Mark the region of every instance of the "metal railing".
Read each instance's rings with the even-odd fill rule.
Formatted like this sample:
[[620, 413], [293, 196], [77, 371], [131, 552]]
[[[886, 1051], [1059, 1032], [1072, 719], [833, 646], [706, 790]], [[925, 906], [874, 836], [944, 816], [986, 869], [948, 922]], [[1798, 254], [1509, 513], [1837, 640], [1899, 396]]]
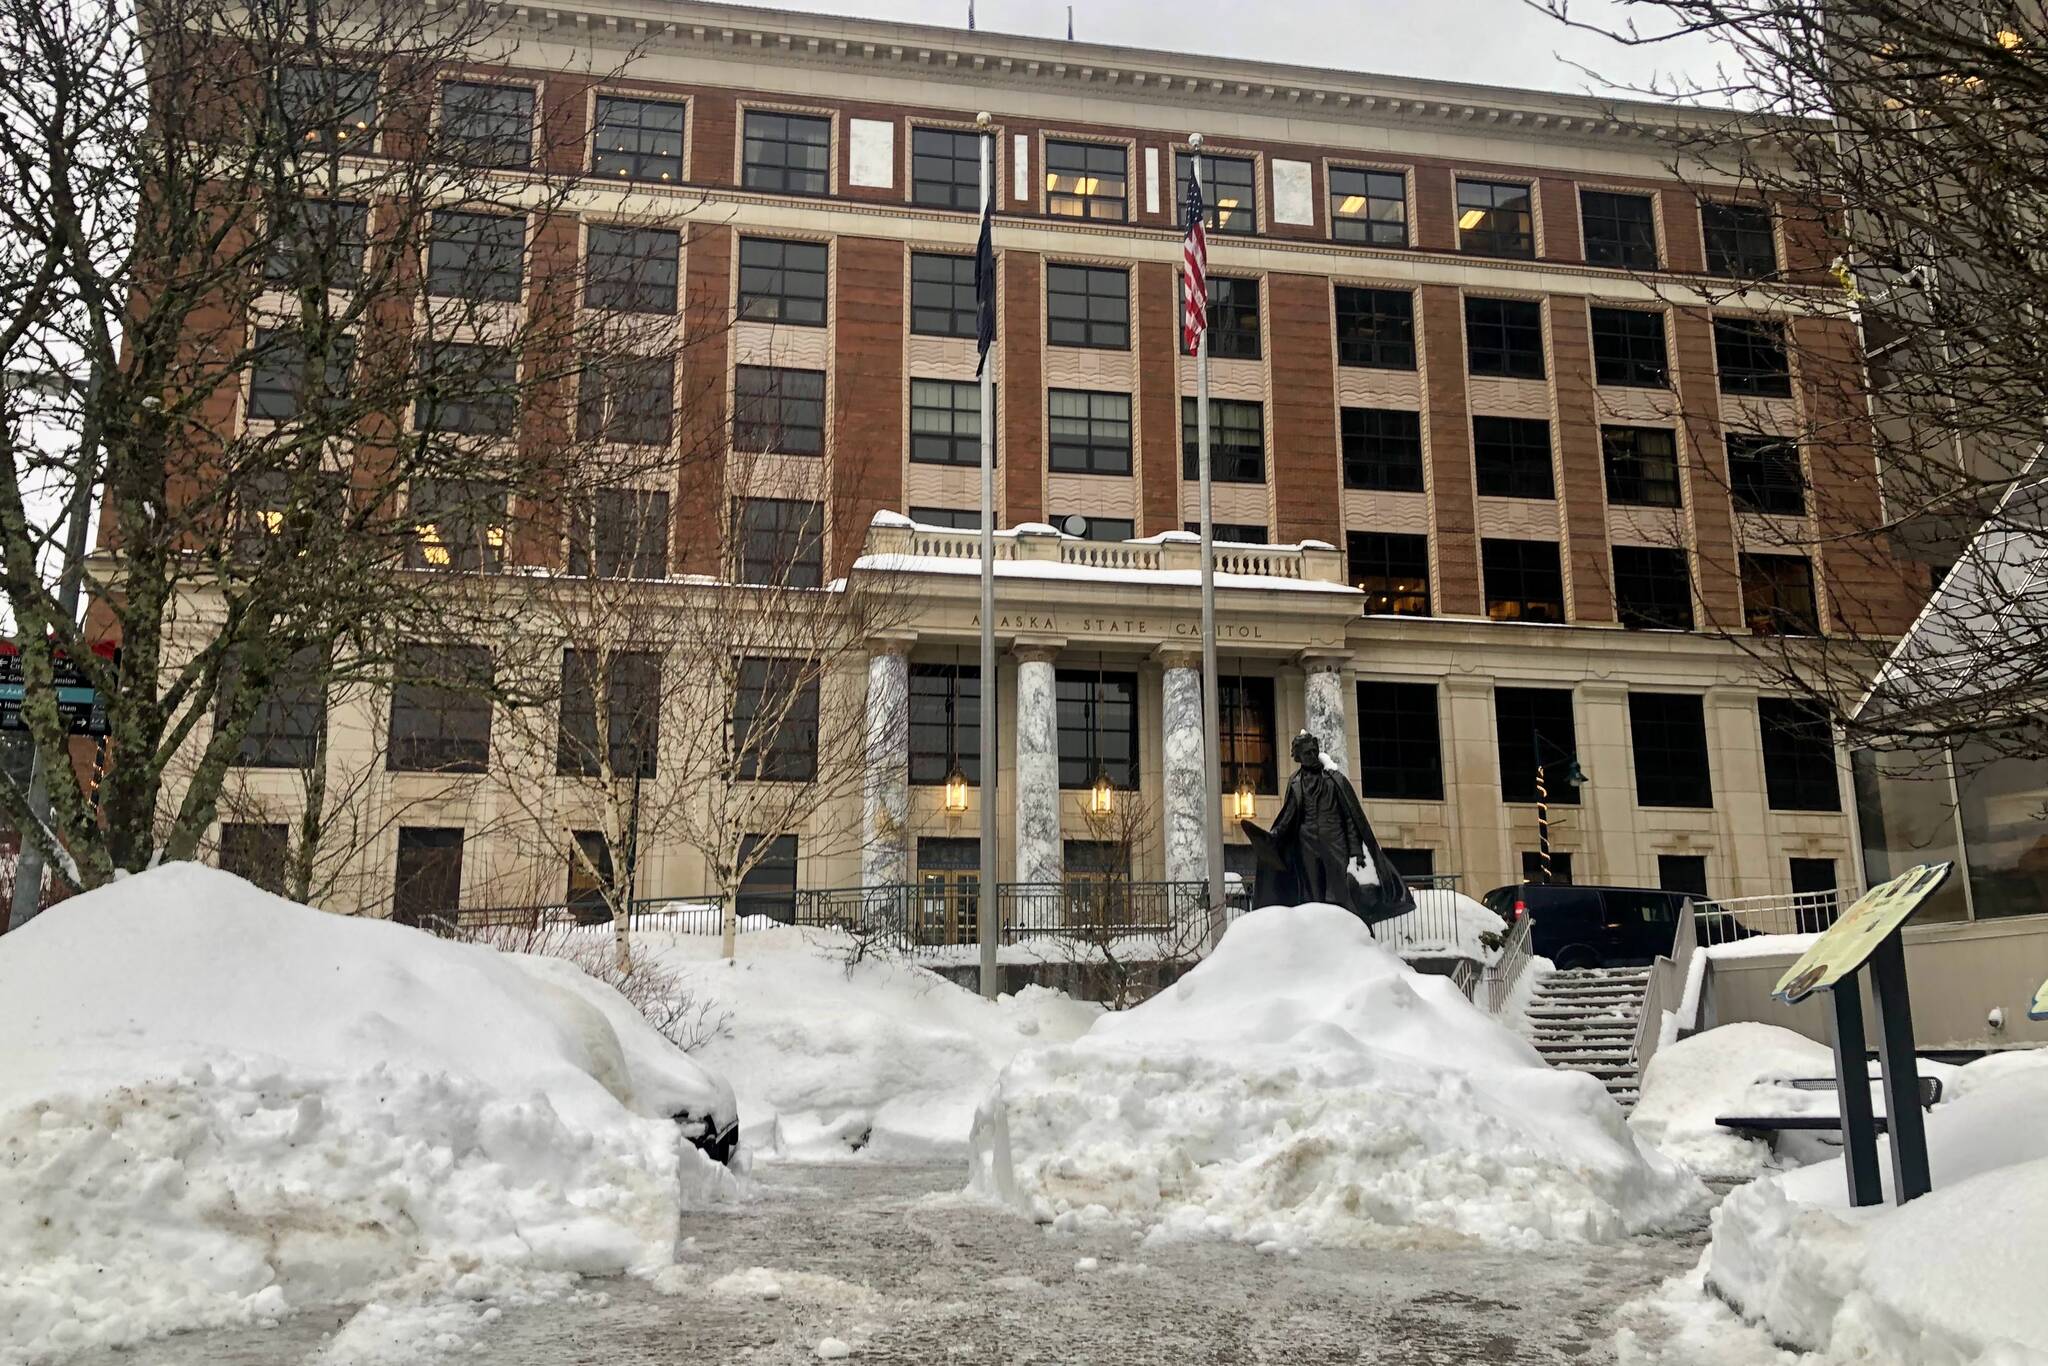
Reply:
[[1503, 1013], [1519, 982], [1528, 969], [1532, 957], [1531, 942], [1532, 919], [1524, 913], [1509, 927], [1496, 960], [1485, 976], [1487, 994], [1486, 1007], [1491, 1014], [1499, 1015]]
[[1833, 925], [1841, 907], [1838, 891], [1694, 901], [1699, 942], [1710, 946], [1759, 936], [1817, 933]]
[[1663, 1020], [1667, 1014], [1679, 1009], [1699, 946], [1702, 918], [1696, 914], [1679, 916], [1670, 953], [1659, 956], [1653, 961], [1642, 1001], [1633, 1051], [1639, 1081], [1662, 1042]]

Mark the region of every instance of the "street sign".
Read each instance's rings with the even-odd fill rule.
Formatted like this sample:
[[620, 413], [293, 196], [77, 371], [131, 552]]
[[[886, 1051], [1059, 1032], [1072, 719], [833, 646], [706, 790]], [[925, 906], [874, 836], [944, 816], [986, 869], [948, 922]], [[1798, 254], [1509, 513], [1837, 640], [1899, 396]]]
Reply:
[[[110, 732], [105, 702], [78, 666], [59, 652], [53, 652], [52, 669], [60, 715], [72, 736], [104, 737]], [[0, 731], [25, 731], [27, 727], [20, 716], [25, 689], [23, 663], [19, 648], [13, 641], [0, 641]], [[118, 658], [118, 650], [110, 643], [93, 646], [95, 653], [111, 661]]]
[[1954, 866], [1950, 862], [1917, 866], [1865, 893], [1785, 972], [1772, 994], [1790, 1005], [1818, 990], [1831, 987], [1851, 973], [1945, 881]]

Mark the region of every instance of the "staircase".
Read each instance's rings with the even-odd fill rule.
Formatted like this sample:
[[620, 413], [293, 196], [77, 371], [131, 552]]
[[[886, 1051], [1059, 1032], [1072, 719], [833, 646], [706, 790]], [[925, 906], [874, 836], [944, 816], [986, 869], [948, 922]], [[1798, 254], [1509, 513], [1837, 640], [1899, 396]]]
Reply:
[[1552, 1066], [1587, 1073], [1601, 1080], [1611, 1095], [1626, 1108], [1634, 1104], [1638, 1091], [1638, 1069], [1634, 1054], [1638, 1024], [1649, 979], [1649, 968], [1554, 970], [1535, 986], [1526, 1015], [1528, 1032], [1536, 1048]]

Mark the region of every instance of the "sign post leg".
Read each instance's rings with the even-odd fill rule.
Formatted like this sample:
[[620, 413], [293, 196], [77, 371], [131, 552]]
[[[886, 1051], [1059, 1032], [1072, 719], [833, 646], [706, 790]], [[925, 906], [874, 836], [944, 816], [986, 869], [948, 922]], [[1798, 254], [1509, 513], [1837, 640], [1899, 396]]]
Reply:
[[1923, 1115], [1919, 1103], [1919, 1084], [1901, 932], [1895, 929], [1874, 949], [1870, 961], [1880, 1027], [1879, 1045], [1887, 1107], [1895, 1202], [1901, 1205], [1931, 1190], [1931, 1177]]
[[1862, 1007], [1857, 973], [1851, 972], [1831, 988], [1835, 1014], [1834, 1049], [1850, 1204], [1857, 1207], [1881, 1204], [1882, 1194], [1873, 1111], [1869, 1086]]

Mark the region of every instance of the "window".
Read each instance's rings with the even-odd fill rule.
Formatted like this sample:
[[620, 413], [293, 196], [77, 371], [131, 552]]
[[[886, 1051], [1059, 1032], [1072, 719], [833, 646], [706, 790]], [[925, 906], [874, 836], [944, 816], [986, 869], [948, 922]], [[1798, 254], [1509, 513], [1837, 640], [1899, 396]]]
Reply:
[[1702, 698], [1696, 694], [1628, 693], [1637, 799], [1642, 806], [1711, 808], [1713, 804], [1709, 758]]
[[1706, 855], [1658, 854], [1658, 889], [1688, 895], [1701, 900], [1708, 899], [1707, 882]]
[[981, 527], [981, 515], [978, 509], [923, 507], [912, 506], [907, 514], [913, 522], [923, 526], [963, 530], [979, 531]]
[[1477, 491], [1480, 496], [1543, 499], [1555, 497], [1549, 423], [1541, 419], [1477, 416], [1472, 419], [1474, 456], [1477, 475]]
[[1762, 205], [1706, 202], [1701, 204], [1701, 217], [1707, 269], [1709, 273], [1746, 279], [1759, 279], [1773, 275], [1777, 269], [1775, 243], [1770, 211]]
[[270, 469], [253, 474], [233, 493], [231, 511], [234, 553], [253, 560], [267, 554], [272, 538], [283, 538], [290, 548], [286, 553], [304, 553], [336, 530], [348, 498], [347, 475], [344, 471], [302, 467], [291, 469]]
[[679, 234], [671, 230], [593, 224], [588, 230], [584, 302], [590, 308], [673, 315], [677, 309]]
[[[604, 656], [601, 669], [597, 652], [567, 648], [562, 655], [556, 773], [565, 776], [655, 778], [657, 771], [661, 675], [661, 657], [651, 653], [615, 651]], [[597, 691], [601, 682], [605, 694], [603, 747], [600, 748]]]
[[1762, 319], [1721, 317], [1714, 320], [1715, 351], [1722, 393], [1763, 396], [1790, 396], [1789, 367], [1782, 324]]
[[568, 550], [569, 574], [615, 578], [658, 579], [667, 577], [670, 522], [669, 496], [666, 492], [637, 489], [601, 489], [572, 508]]
[[579, 440], [655, 446], [666, 445], [672, 437], [675, 381], [674, 358], [615, 358], [587, 363], [579, 379], [578, 434]]
[[1539, 762], [1546, 765], [1547, 800], [1553, 805], [1578, 805], [1579, 791], [1563, 780], [1569, 761], [1577, 755], [1572, 692], [1568, 689], [1496, 687], [1495, 692], [1496, 727], [1503, 802], [1533, 802], [1536, 798], [1536, 770]]
[[1234, 793], [1247, 784], [1254, 793], [1279, 793], [1274, 679], [1241, 675], [1220, 677], [1218, 685], [1221, 793]]
[[1590, 309], [1591, 336], [1597, 384], [1609, 386], [1667, 388], [1670, 381], [1663, 314], [1651, 311], [1595, 307]]
[[[262, 329], [256, 333], [246, 414], [249, 419], [287, 421], [297, 417], [307, 398], [306, 383], [313, 376], [305, 354], [304, 339], [296, 329]], [[318, 407], [328, 398], [345, 399], [349, 393], [354, 353], [354, 342], [344, 336], [332, 340], [331, 352], [323, 368], [325, 374], [313, 396]]]
[[1791, 440], [1777, 436], [1730, 433], [1726, 438], [1730, 490], [1735, 505], [1739, 510], [1767, 514], [1801, 516], [1805, 513], [1804, 480], [1798, 448]]
[[1545, 377], [1542, 332], [1542, 305], [1536, 301], [1469, 297], [1465, 301], [1469, 372], [1474, 375], [1491, 375], [1511, 378], [1540, 379]]
[[532, 87], [449, 81], [441, 86], [440, 132], [448, 141], [448, 159], [466, 166], [521, 168], [531, 165], [534, 122], [534, 92]]
[[[1135, 522], [1130, 518], [1093, 517], [1083, 515], [1082, 519], [1085, 524], [1080, 538], [1092, 542], [1115, 543], [1131, 539], [1135, 533]], [[1063, 515], [1054, 518], [1054, 524], [1064, 529], [1068, 518]]]
[[1604, 426], [1601, 431], [1607, 497], [1610, 504], [1677, 508], [1681, 501], [1675, 432], [1661, 428]]
[[732, 442], [735, 449], [796, 455], [819, 455], [823, 453], [824, 372], [743, 365], [736, 369]]
[[601, 830], [572, 831], [572, 846], [568, 854], [565, 905], [580, 917], [610, 918], [610, 900], [622, 890], [617, 885], [609, 844]]
[[283, 895], [285, 888], [285, 867], [289, 854], [289, 827], [280, 823], [245, 823], [223, 822], [220, 828], [218, 866], [223, 871], [242, 878], [275, 895]]
[[1124, 147], [1063, 141], [1048, 141], [1045, 146], [1046, 186], [1046, 210], [1050, 215], [1117, 221], [1127, 219], [1126, 151]]
[[1340, 365], [1409, 370], [1416, 368], [1416, 356], [1412, 292], [1366, 288], [1335, 286], [1336, 330]]
[[[278, 668], [255, 704], [231, 764], [238, 767], [311, 769], [319, 759], [320, 743], [326, 727], [326, 700], [323, 673], [326, 661], [323, 652], [308, 648], [296, 652]], [[216, 698], [216, 726], [225, 721], [225, 709], [241, 688], [228, 686], [230, 680], [225, 678]]]
[[740, 582], [798, 588], [817, 588], [823, 581], [823, 515], [820, 503], [797, 500], [762, 498], [734, 499], [735, 551]]
[[391, 771], [483, 774], [487, 769], [491, 723], [492, 662], [488, 648], [474, 645], [413, 645], [402, 647], [391, 698], [386, 767]]
[[465, 435], [508, 436], [517, 424], [519, 408], [516, 362], [508, 347], [481, 343], [442, 342], [425, 345], [421, 352], [421, 389], [415, 404], [415, 428], [422, 433], [438, 431]]
[[[1212, 520], [1212, 541], [1217, 544], [1265, 545], [1269, 544], [1267, 527], [1261, 524], [1218, 522]], [[1184, 532], [1199, 535], [1200, 522], [1184, 522]]]
[[1811, 896], [1838, 891], [1839, 881], [1836, 860], [1829, 858], [1805, 857], [1793, 857], [1788, 860], [1792, 889], [1795, 894]]
[[397, 832], [397, 852], [394, 882], [392, 919], [400, 924], [434, 928], [444, 933], [450, 930], [460, 898], [464, 830], [458, 827], [400, 827]]
[[799, 845], [797, 835], [766, 836], [746, 833], [741, 839], [738, 866], [748, 869], [741, 877], [735, 897], [735, 910], [738, 915], [763, 915], [787, 924], [795, 921]]
[[1659, 263], [1652, 198], [1646, 195], [1584, 190], [1580, 194], [1585, 259], [1588, 263], [1654, 271]]
[[433, 213], [428, 265], [428, 295], [439, 297], [454, 297], [477, 301], [518, 302], [522, 290], [526, 220], [521, 216], [439, 211]]
[[274, 222], [263, 271], [264, 282], [279, 288], [352, 290], [358, 285], [367, 243], [368, 205], [358, 202], [326, 200], [301, 200], [294, 214]]
[[1399, 849], [1383, 847], [1382, 851], [1397, 873], [1412, 886], [1420, 882], [1426, 882], [1434, 878], [1434, 850], [1430, 848], [1411, 848]]
[[1341, 411], [1340, 420], [1344, 481], [1347, 488], [1411, 492], [1423, 492], [1424, 484], [1419, 413], [1398, 410], [1346, 408]]
[[1121, 269], [1053, 264], [1046, 269], [1048, 343], [1053, 345], [1123, 350], [1129, 346], [1129, 305], [1127, 272]]
[[1357, 686], [1361, 745], [1359, 793], [1364, 797], [1413, 800], [1440, 800], [1444, 797], [1437, 690], [1434, 684], [1364, 681]]
[[974, 257], [913, 252], [911, 259], [911, 332], [922, 335], [974, 338], [978, 336], [978, 309]]
[[1558, 544], [1553, 541], [1485, 540], [1481, 543], [1487, 616], [1496, 621], [1518, 621], [1562, 624], [1565, 620]]
[[1346, 536], [1349, 581], [1365, 595], [1363, 610], [1367, 615], [1431, 615], [1431, 605], [1427, 539], [1426, 535], [1367, 532], [1351, 532]]
[[740, 659], [732, 718], [732, 742], [739, 761], [738, 775], [742, 780], [808, 782], [815, 778], [819, 719], [819, 687], [816, 677], [807, 677], [800, 660], [756, 657]]
[[287, 143], [296, 148], [327, 152], [359, 150], [367, 153], [378, 111], [378, 73], [373, 70], [290, 64], [279, 73], [280, 110]]
[[[1572, 885], [1572, 852], [1552, 849], [1549, 858], [1551, 871], [1548, 882], [1553, 885]], [[1538, 851], [1524, 851], [1521, 855], [1522, 882], [1541, 884], [1544, 880], [1541, 870], [1542, 858]]]
[[1816, 703], [1794, 698], [1759, 698], [1758, 705], [1768, 804], [1771, 810], [1839, 812], [1840, 799], [1833, 733], [1827, 711]]
[[910, 387], [910, 459], [915, 462], [961, 465], [979, 465], [981, 443], [980, 390], [977, 382], [912, 379]]
[[825, 325], [828, 270], [828, 249], [824, 244], [755, 238], [741, 238], [737, 315], [744, 320], [807, 326]]
[[1116, 840], [1069, 839], [1063, 840], [1062, 863], [1069, 896], [1068, 916], [1120, 916], [1128, 910], [1126, 884], [1130, 880], [1129, 845]]
[[981, 205], [980, 172], [980, 137], [977, 133], [947, 129], [917, 127], [912, 130], [912, 203], [924, 206], [978, 211]]
[[1118, 789], [1132, 791], [1139, 781], [1137, 692], [1135, 674], [1055, 670], [1060, 788], [1073, 791], [1091, 787], [1102, 774]]
[[[1237, 279], [1208, 276], [1208, 352], [1212, 358], [1257, 360], [1261, 356], [1259, 286], [1256, 279]], [[1186, 346], [1183, 333], [1181, 354], [1192, 354]], [[1177, 288], [1177, 307], [1183, 296]]]
[[[1256, 199], [1256, 162], [1250, 158], [1212, 156], [1204, 154], [1201, 167], [1206, 230], [1218, 233], [1248, 235], [1257, 232]], [[1175, 153], [1175, 211], [1177, 223], [1184, 229], [1185, 206], [1191, 173], [1191, 156], [1187, 153]]]
[[614, 96], [600, 96], [596, 99], [592, 169], [597, 178], [656, 183], [680, 183], [683, 178], [685, 104]]
[[[1211, 477], [1215, 482], [1264, 483], [1263, 405], [1253, 402], [1212, 398], [1209, 404]], [[1196, 398], [1182, 398], [1184, 479], [1193, 480], [1199, 478], [1199, 428]]]
[[1687, 555], [1682, 549], [1619, 545], [1613, 547], [1615, 606], [1621, 625], [1633, 629], [1692, 630], [1694, 622]]
[[1515, 257], [1535, 256], [1531, 194], [1529, 185], [1459, 179], [1456, 186], [1460, 250], [1468, 253]]
[[828, 118], [750, 110], [745, 113], [743, 185], [747, 188], [781, 193], [821, 195], [829, 192], [831, 122]]
[[1800, 555], [1743, 553], [1739, 559], [1745, 620], [1752, 633], [1761, 635], [1820, 635], [1811, 561]]
[[1405, 175], [1400, 173], [1333, 167], [1328, 170], [1331, 227], [1333, 239], [1385, 246], [1407, 246], [1407, 212]]
[[1048, 391], [1048, 465], [1052, 471], [1109, 475], [1128, 475], [1132, 468], [1131, 403], [1129, 394], [1056, 389]]
[[481, 480], [415, 479], [409, 486], [406, 516], [414, 532], [407, 544], [407, 568], [497, 573], [502, 566], [506, 537], [508, 491], [504, 485]]
[[910, 781], [913, 785], [942, 786], [957, 769], [972, 786], [980, 782], [981, 700], [979, 666], [937, 663], [912, 663], [909, 670], [908, 740]]

